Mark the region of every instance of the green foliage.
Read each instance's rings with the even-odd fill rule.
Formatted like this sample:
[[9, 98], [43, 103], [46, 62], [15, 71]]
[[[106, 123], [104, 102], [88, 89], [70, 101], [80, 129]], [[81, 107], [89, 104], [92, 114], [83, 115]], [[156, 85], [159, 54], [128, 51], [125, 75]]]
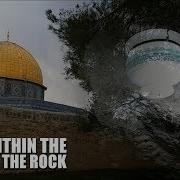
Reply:
[[[82, 80], [87, 80], [81, 82], [83, 87], [88, 90], [90, 90], [90, 86], [86, 76], [85, 69], [85, 65], [86, 63], [84, 57], [85, 50], [89, 40], [92, 34], [93, 33], [89, 32], [90, 27], [94, 26], [95, 21], [94, 19], [88, 16], [88, 6], [83, 8], [83, 10], [77, 6], [76, 6], [75, 10], [64, 11], [64, 10], [61, 11], [58, 18], [53, 14], [51, 10], [48, 10], [46, 13], [48, 18], [55, 26], [49, 26], [49, 29], [53, 31], [59, 38], [69, 49], [64, 58], [64, 61], [70, 64], [70, 67], [67, 66], [65, 69], [67, 77], [71, 77]], [[56, 24], [58, 28], [55, 28]]]

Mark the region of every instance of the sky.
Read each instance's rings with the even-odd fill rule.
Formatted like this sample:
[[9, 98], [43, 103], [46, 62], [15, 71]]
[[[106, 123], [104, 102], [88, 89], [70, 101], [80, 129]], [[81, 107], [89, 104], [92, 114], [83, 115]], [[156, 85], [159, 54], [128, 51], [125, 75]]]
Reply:
[[10, 33], [10, 41], [18, 44], [23, 47], [32, 54], [39, 64], [41, 68], [43, 74], [44, 84], [47, 88], [45, 95], [45, 100], [49, 101], [83, 108], [87, 106], [88, 102], [88, 94], [79, 86], [79, 82], [76, 80], [65, 80], [64, 71], [64, 67], [63, 58], [65, 51], [65, 49], [62, 44], [58, 39], [52, 32], [48, 30], [48, 26], [49, 22], [46, 17], [45, 12], [47, 9], [51, 9], [58, 13], [61, 8], [68, 9], [73, 7], [78, 3], [83, 3], [83, 0], [79, 1], [74, 0], [58, 1], [47, 0], [45, 1], [19, 1], [7, 1], [3, 0], [5, 1], [0, 1], [0, 41], [6, 40], [8, 29]]

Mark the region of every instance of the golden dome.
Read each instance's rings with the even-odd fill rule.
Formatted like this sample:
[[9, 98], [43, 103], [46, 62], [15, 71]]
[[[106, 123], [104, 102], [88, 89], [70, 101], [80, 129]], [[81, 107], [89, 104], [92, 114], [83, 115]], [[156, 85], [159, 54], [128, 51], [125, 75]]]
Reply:
[[43, 81], [42, 74], [41, 70], [38, 64], [31, 54], [29, 53], [23, 48], [16, 44], [11, 42], [6, 41], [4, 42], [0, 42], [0, 77], [12, 78], [13, 79], [22, 80], [31, 82], [39, 84], [39, 85], [43, 85]]

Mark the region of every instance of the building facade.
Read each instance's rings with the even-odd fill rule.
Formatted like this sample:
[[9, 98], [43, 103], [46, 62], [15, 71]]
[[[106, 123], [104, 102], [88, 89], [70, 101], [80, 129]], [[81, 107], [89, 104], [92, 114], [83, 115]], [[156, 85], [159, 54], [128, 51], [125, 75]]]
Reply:
[[73, 113], [82, 112], [82, 109], [77, 108], [61, 104], [50, 102], [44, 101], [44, 95], [46, 88], [43, 84], [43, 78], [42, 73], [40, 67], [34, 57], [27, 51], [22, 47], [14, 43], [8, 41], [0, 42], [0, 106], [7, 106], [25, 108], [37, 110], [41, 110], [57, 112], [68, 112]]

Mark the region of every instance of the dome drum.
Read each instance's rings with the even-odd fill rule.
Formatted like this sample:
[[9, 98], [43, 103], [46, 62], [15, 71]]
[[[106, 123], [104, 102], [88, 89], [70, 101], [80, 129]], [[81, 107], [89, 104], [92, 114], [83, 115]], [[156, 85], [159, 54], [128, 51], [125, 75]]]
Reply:
[[44, 100], [44, 92], [46, 89], [47, 88], [38, 84], [26, 81], [13, 79], [7, 78], [2, 78], [4, 77], [0, 78], [0, 97], [6, 97], [8, 98], [13, 97], [20, 98], [31, 99]]

